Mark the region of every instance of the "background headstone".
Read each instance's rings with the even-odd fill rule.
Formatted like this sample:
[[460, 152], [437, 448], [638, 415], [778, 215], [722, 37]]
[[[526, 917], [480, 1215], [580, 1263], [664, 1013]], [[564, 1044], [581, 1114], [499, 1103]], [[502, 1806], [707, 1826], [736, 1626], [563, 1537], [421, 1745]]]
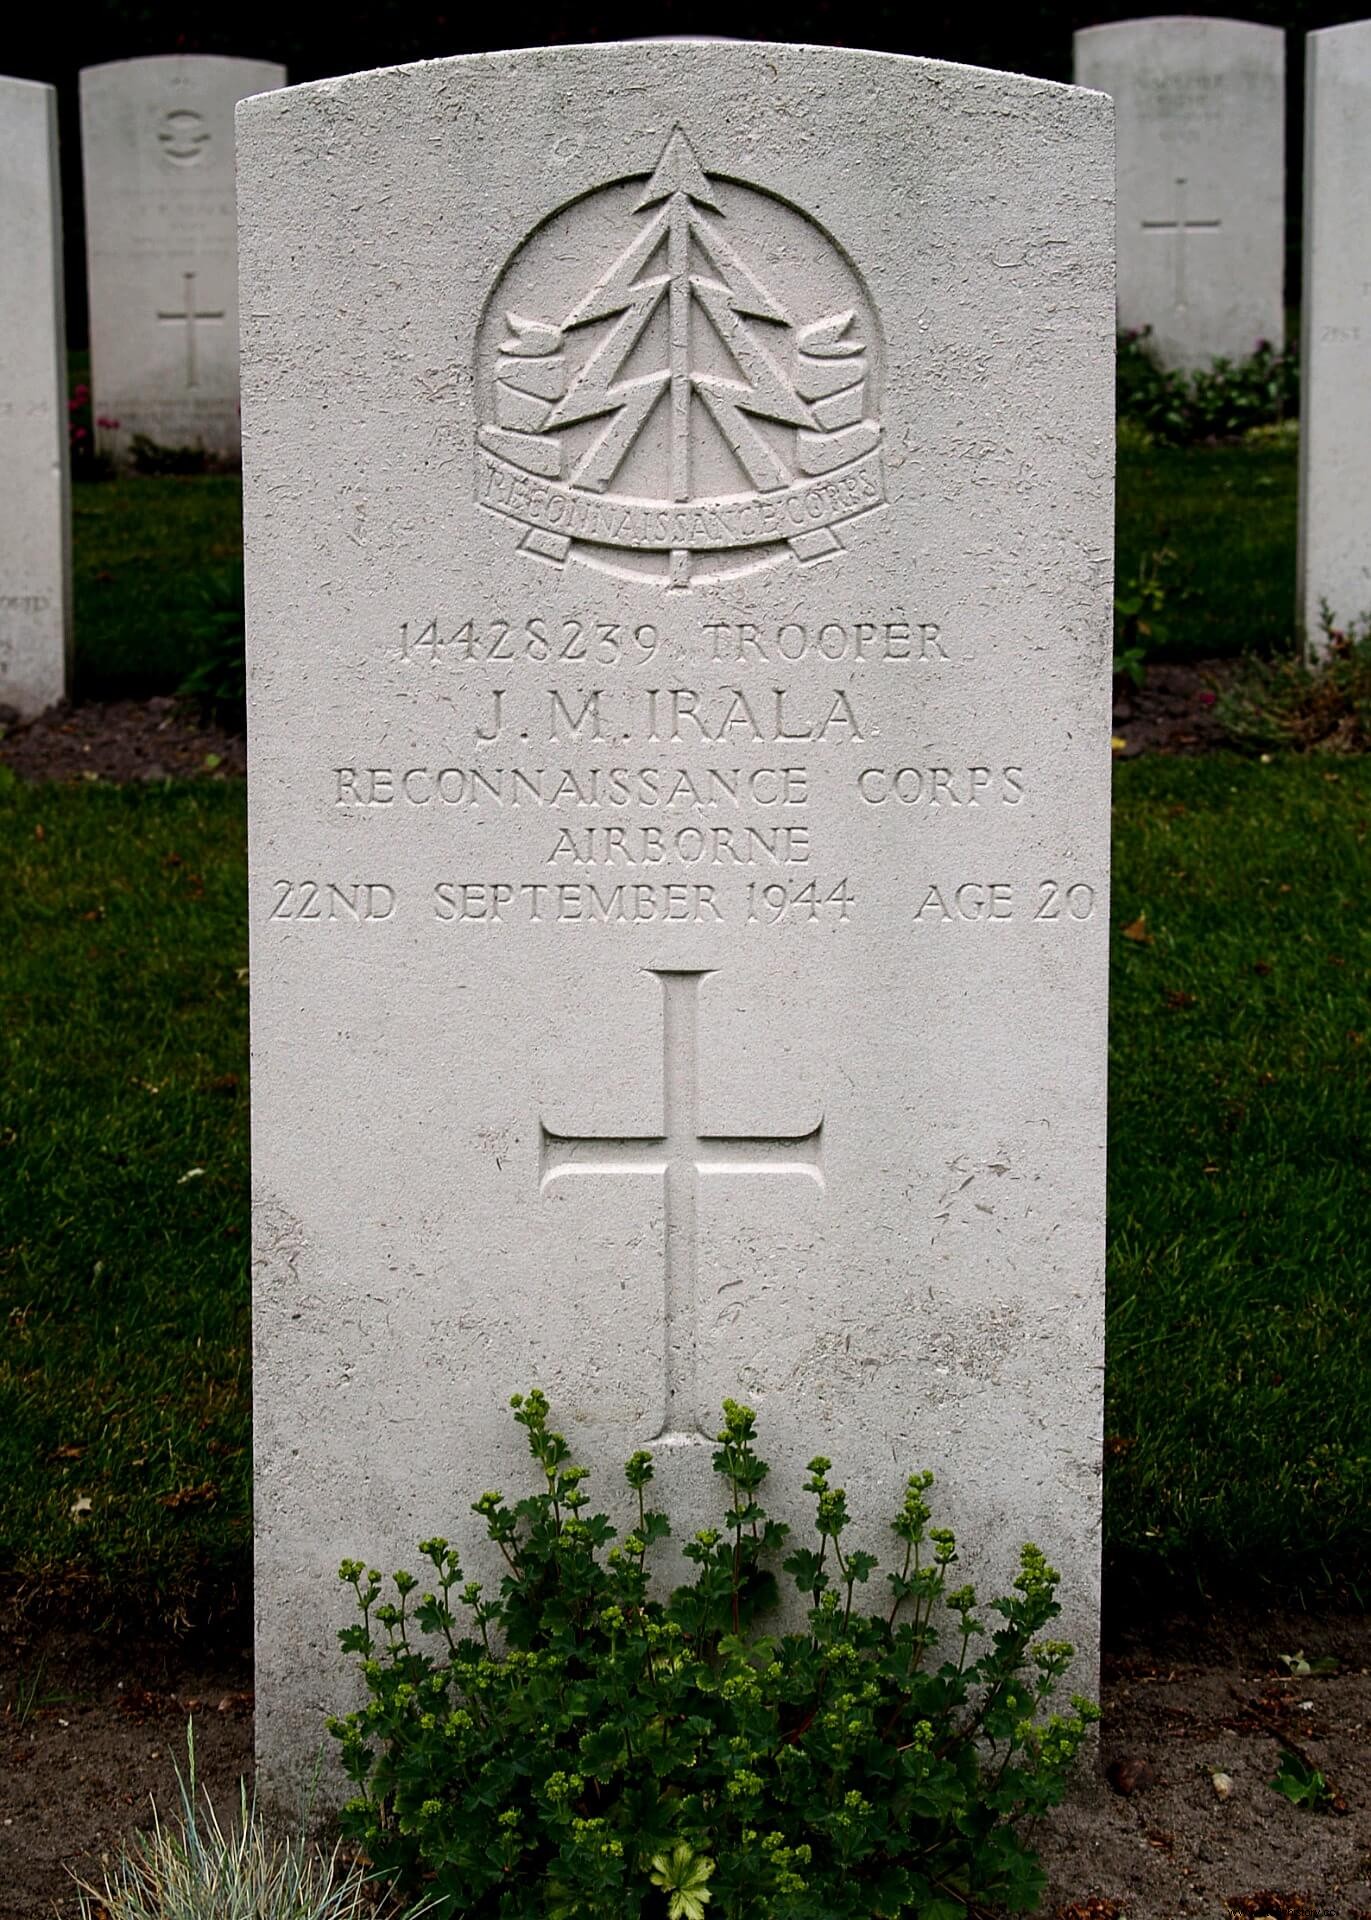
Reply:
[[82, 70], [80, 85], [93, 396], [99, 450], [123, 462], [135, 434], [169, 447], [191, 446], [233, 460], [239, 449], [233, 115], [237, 100], [284, 84], [285, 70], [272, 63], [214, 56], [173, 55], [121, 61]]
[[1299, 616], [1312, 651], [1324, 650], [1320, 607], [1326, 602], [1336, 628], [1371, 615], [1371, 24], [1369, 20], [1312, 33], [1307, 42], [1299, 590]]
[[435, 1529], [473, 1545], [469, 1498], [525, 1476], [507, 1395], [540, 1384], [615, 1508], [626, 1454], [659, 1443], [659, 1499], [690, 1528], [717, 1514], [707, 1443], [726, 1393], [758, 1406], [774, 1511], [805, 1527], [803, 1463], [822, 1449], [881, 1553], [907, 1471], [928, 1463], [975, 1578], [1006, 1581], [1026, 1537], [1065, 1570], [1068, 1623], [1094, 1683], [1100, 1506], [1113, 432], [1113, 170], [1109, 103], [1070, 88], [899, 57], [779, 45], [659, 42], [473, 56], [295, 88], [239, 109], [252, 782], [257, 1708], [263, 1789], [297, 1786], [349, 1681], [337, 1656], [340, 1555], [401, 1566]]
[[0, 77], [0, 703], [29, 717], [62, 698], [67, 690], [71, 645], [67, 413], [56, 107], [55, 89], [23, 80]]
[[1165, 364], [1196, 368], [1219, 356], [1246, 358], [1261, 340], [1283, 344], [1284, 176], [1284, 33], [1277, 29], [1217, 18], [1161, 17], [1126, 21], [1075, 33], [1075, 81], [1107, 93], [1115, 100], [1117, 128], [1118, 308], [1121, 329], [1151, 327], [1156, 350]]

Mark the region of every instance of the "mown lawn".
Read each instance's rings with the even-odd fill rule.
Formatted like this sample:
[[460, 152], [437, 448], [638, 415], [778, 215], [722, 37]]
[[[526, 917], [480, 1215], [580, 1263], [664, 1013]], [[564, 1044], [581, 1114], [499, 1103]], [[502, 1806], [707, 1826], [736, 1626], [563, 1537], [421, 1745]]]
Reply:
[[[1370, 1074], [1371, 763], [1353, 760], [1136, 762], [1117, 768], [1106, 1541], [1116, 1573], [1315, 1599], [1363, 1580], [1371, 1544], [1371, 1272], [1364, 1245], [1371, 1198], [1366, 1119]], [[31, 1590], [157, 1621], [206, 1615], [235, 1605], [250, 1579], [246, 997], [242, 788], [20, 788], [0, 791], [5, 1060], [0, 1159], [0, 1565]]]
[[244, 798], [241, 785], [147, 789], [21, 787], [11, 777], [0, 791], [0, 840], [8, 883], [0, 897], [4, 966], [0, 981], [0, 1568], [49, 1593], [150, 1620], [219, 1612], [238, 1602], [250, 1569], [249, 1356]]
[[1272, 1582], [1297, 1595], [1357, 1582], [1364, 1602], [1371, 1541], [1371, 1263], [1366, 1246], [1371, 1207], [1371, 919], [1371, 761], [1284, 757], [1267, 765], [1224, 757], [1201, 762], [1141, 761], [1117, 769], [1112, 1016], [1107, 1535], [1115, 1561], [1141, 1571], [1220, 1572], [1251, 1591]]

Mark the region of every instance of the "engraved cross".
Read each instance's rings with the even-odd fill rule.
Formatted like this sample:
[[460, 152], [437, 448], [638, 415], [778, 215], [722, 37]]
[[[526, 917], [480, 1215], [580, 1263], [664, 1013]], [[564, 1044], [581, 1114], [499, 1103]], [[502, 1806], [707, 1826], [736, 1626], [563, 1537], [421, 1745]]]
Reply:
[[188, 271], [183, 274], [184, 290], [183, 312], [157, 311], [158, 322], [184, 323], [186, 330], [186, 384], [188, 391], [198, 385], [198, 372], [196, 348], [196, 322], [222, 322], [225, 318], [225, 310], [197, 310], [194, 298], [195, 271]]
[[540, 1188], [545, 1194], [558, 1179], [629, 1173], [650, 1174], [664, 1180], [665, 1395], [659, 1441], [682, 1441], [703, 1433], [697, 1398], [698, 1193], [701, 1176], [723, 1173], [805, 1177], [824, 1187], [820, 1156], [822, 1119], [808, 1132], [790, 1135], [705, 1134], [699, 1123], [698, 1042], [699, 982], [713, 970], [684, 971], [655, 969], [663, 994], [663, 1125], [660, 1133], [642, 1136], [577, 1136], [541, 1126]]
[[1186, 238], [1191, 233], [1220, 231], [1222, 223], [1217, 219], [1187, 219], [1185, 211], [1187, 179], [1180, 175], [1176, 180], [1175, 218], [1167, 220], [1142, 220], [1141, 225], [1144, 232], [1173, 235], [1174, 306], [1179, 312], [1187, 306], [1186, 270]]

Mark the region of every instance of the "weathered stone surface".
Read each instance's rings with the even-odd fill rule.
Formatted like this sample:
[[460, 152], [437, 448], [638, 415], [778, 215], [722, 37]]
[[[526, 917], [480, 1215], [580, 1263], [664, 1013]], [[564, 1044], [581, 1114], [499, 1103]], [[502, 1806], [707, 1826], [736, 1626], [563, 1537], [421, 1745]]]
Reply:
[[237, 100], [284, 84], [285, 70], [272, 63], [216, 56], [174, 55], [127, 60], [84, 69], [80, 81], [93, 390], [100, 450], [122, 462], [136, 434], [168, 447], [193, 446], [221, 458], [236, 459], [239, 446], [233, 115]]
[[1158, 16], [1087, 29], [1074, 35], [1076, 83], [1106, 92], [1115, 99], [1117, 118], [1118, 307], [1122, 328], [1151, 327], [1159, 356], [1169, 365], [1202, 366], [1217, 356], [1246, 357], [1262, 339], [1278, 346], [1283, 342], [1284, 181], [1284, 33], [1235, 19]]
[[1110, 106], [1078, 90], [909, 59], [781, 45], [656, 42], [470, 57], [301, 87], [239, 108], [250, 677], [259, 1741], [267, 1790], [297, 1781], [347, 1683], [335, 1652], [342, 1553], [400, 1566], [429, 1532], [475, 1540], [468, 1499], [525, 1475], [506, 1396], [538, 1382], [617, 1510], [626, 1453], [656, 1441], [661, 1499], [690, 1526], [717, 1512], [706, 1443], [726, 1393], [757, 1404], [779, 1514], [804, 1526], [803, 1462], [822, 1449], [879, 1548], [908, 1470], [929, 1463], [977, 1577], [1006, 1580], [1021, 1540], [1035, 1538], [1067, 1573], [1069, 1621], [1093, 1678], [1098, 1570], [1113, 442]]
[[1314, 32], [1307, 41], [1299, 591], [1299, 616], [1312, 652], [1326, 649], [1322, 609], [1325, 603], [1335, 628], [1371, 615], [1371, 20]]
[[64, 696], [67, 689], [71, 635], [65, 346], [55, 90], [29, 81], [0, 77], [0, 449], [0, 703], [31, 717]]

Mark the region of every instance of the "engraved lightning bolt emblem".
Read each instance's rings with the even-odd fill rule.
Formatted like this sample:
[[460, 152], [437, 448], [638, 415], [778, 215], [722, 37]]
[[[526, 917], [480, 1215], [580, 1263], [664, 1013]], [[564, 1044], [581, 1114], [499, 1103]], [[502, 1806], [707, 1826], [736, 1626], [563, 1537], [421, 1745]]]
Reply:
[[[684, 131], [677, 126], [627, 209], [636, 226], [590, 287], [574, 296], [556, 319], [505, 307], [496, 351], [494, 420], [482, 429], [484, 504], [526, 524], [525, 548], [559, 565], [576, 543], [663, 555], [667, 585], [689, 585], [693, 553], [767, 547], [807, 561], [841, 549], [832, 525], [882, 504], [876, 451], [881, 428], [868, 412], [869, 355], [855, 303], [806, 318], [749, 263], [747, 231], [738, 232], [740, 205], [776, 225], [769, 195], [707, 176]], [[822, 477], [850, 467], [856, 491], [819, 486]], [[516, 484], [509, 469], [556, 483], [534, 495]], [[577, 505], [587, 497], [626, 504], [623, 512]], [[782, 504], [749, 517], [744, 509], [751, 499]]]
[[[754, 277], [703, 209], [719, 207], [683, 133], [677, 128], [634, 211], [660, 206], [656, 216], [563, 323], [566, 330], [619, 314], [619, 319], [548, 420], [549, 429], [613, 410], [614, 418], [571, 477], [574, 483], [596, 488], [606, 486], [660, 401], [670, 393], [670, 497], [681, 503], [690, 499], [690, 409], [697, 398], [703, 402], [757, 489], [783, 487], [793, 477], [747, 419], [748, 413], [811, 429], [816, 421], [764, 344], [747, 328], [748, 317], [788, 324], [788, 314]], [[690, 363], [691, 302], [702, 307], [744, 378], [730, 379], [695, 371]], [[665, 301], [669, 315], [670, 366], [620, 385], [617, 376], [655, 313]], [[665, 253], [665, 272], [651, 273], [650, 264]]]

